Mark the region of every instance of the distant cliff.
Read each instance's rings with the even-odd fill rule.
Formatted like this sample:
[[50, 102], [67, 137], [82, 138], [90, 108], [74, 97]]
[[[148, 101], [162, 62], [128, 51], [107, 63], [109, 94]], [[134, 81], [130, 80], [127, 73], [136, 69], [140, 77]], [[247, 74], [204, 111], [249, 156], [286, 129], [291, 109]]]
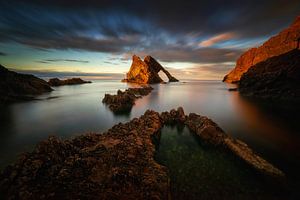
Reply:
[[281, 55], [270, 58], [253, 66], [245, 73], [242, 76], [239, 83], [239, 90], [242, 95], [256, 98], [277, 101], [287, 101], [300, 102], [300, 50], [297, 49]]
[[131, 67], [129, 71], [126, 75], [126, 79], [122, 80], [125, 82], [130, 82], [144, 84], [160, 83], [163, 82], [158, 73], [162, 71], [165, 73], [169, 80], [169, 82], [177, 82], [178, 80], [174, 77], [164, 68], [152, 57], [147, 55], [144, 59], [144, 61], [139, 58], [138, 56], [134, 55], [132, 59], [132, 63]]
[[248, 69], [252, 66], [269, 58], [283, 54], [295, 49], [299, 49], [300, 37], [300, 16], [298, 16], [292, 25], [286, 29], [282, 31], [276, 36], [272, 37], [261, 46], [257, 48], [253, 48], [244, 53], [236, 62], [236, 67], [228, 74], [224, 77], [223, 81], [230, 83], [238, 82], [243, 74], [248, 71]]
[[52, 91], [52, 90], [48, 83], [45, 81], [36, 77], [33, 75], [26, 74], [22, 74], [11, 71], [0, 65], [0, 104], [3, 103], [9, 103], [23, 100], [27, 100], [32, 99], [34, 95], [38, 95], [43, 93]]

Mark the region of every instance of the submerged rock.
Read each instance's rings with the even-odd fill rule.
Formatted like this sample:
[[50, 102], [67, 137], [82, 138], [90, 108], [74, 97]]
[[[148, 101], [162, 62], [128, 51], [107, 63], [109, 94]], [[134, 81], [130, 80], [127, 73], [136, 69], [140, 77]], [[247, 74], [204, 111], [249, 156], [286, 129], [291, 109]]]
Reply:
[[154, 89], [150, 86], [143, 86], [145, 87], [137, 88], [129, 88], [127, 89], [123, 92], [120, 90], [119, 89], [116, 95], [105, 94], [105, 95], [102, 101], [103, 103], [108, 105], [109, 109], [115, 113], [124, 113], [129, 112], [137, 99], [147, 95]]
[[25, 100], [29, 100], [34, 99], [34, 95], [39, 95], [43, 93], [52, 91], [52, 89], [49, 84], [45, 81], [33, 75], [25, 74], [23, 74], [11, 71], [0, 65], [0, 103], [8, 103]]
[[126, 78], [121, 81], [127, 82], [131, 82], [135, 83], [144, 84], [162, 83], [164, 82], [160, 77], [158, 73], [162, 71], [165, 73], [169, 80], [169, 82], [178, 82], [178, 80], [174, 77], [164, 68], [152, 57], [147, 55], [144, 59], [144, 61], [139, 58], [138, 56], [134, 55], [133, 55], [132, 59], [132, 63], [131, 67], [129, 71], [126, 75]]
[[244, 73], [248, 71], [248, 69], [258, 63], [266, 60], [269, 58], [283, 54], [295, 49], [299, 49], [300, 39], [300, 16], [298, 16], [292, 25], [275, 36], [272, 37], [261, 46], [257, 48], [253, 48], [247, 51], [238, 59], [236, 63], [236, 67], [228, 74], [224, 77], [223, 81], [230, 83], [238, 82]]
[[48, 83], [52, 86], [57, 86], [70, 85], [83, 84], [87, 83], [91, 83], [91, 81], [85, 81], [80, 78], [74, 78], [63, 80], [61, 80], [57, 78], [51, 78], [53, 79], [49, 79]]
[[6, 199], [73, 199], [170, 199], [170, 181], [168, 169], [154, 160], [157, 145], [155, 141], [159, 143], [160, 131], [165, 124], [174, 123], [185, 124], [200, 140], [230, 151], [262, 174], [269, 177], [284, 178], [284, 174], [278, 169], [253, 152], [247, 145], [240, 141], [234, 139], [229, 136], [211, 120], [205, 117], [192, 113], [186, 116], [182, 108], [173, 109], [169, 112], [158, 113], [148, 110], [142, 116], [124, 124], [120, 123], [114, 126], [103, 134], [89, 134], [78, 136], [71, 140], [61, 140], [53, 136], [36, 146], [32, 153], [25, 154], [13, 165], [7, 167], [0, 175], [0, 192]]
[[239, 89], [240, 93], [244, 96], [260, 99], [264, 99], [270, 101], [279, 101], [300, 102], [300, 50], [296, 49], [294, 50], [282, 55], [270, 58], [263, 62], [258, 63], [249, 69], [242, 77], [239, 83]]

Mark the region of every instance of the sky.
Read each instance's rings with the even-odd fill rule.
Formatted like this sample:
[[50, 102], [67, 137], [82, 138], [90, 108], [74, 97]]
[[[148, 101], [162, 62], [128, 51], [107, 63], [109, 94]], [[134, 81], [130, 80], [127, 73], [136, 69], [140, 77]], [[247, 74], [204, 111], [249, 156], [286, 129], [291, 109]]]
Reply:
[[291, 24], [300, 13], [300, 5], [299, 0], [221, 0], [187, 0], [183, 1], [173, 0], [158, 1], [154, 0], [71, 0], [12, 0], [6, 1], [0, 0], [0, 64], [11, 69], [40, 76], [79, 75], [86, 75], [104, 78], [116, 78], [123, 77], [130, 67], [132, 55], [144, 56], [151, 55], [179, 79], [219, 80], [235, 66], [236, 59], [249, 48], [260, 45], [270, 37]]

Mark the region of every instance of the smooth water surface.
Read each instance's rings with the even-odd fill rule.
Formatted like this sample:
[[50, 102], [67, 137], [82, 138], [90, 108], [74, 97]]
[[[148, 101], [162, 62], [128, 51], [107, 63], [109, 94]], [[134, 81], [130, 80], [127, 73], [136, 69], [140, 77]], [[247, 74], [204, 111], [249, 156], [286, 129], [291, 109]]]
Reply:
[[189, 131], [187, 127], [181, 126], [165, 126], [162, 130], [159, 146], [157, 148], [157, 154], [155, 158], [159, 163], [168, 167], [171, 182], [171, 194], [174, 199], [192, 200], [193, 199], [277, 199], [289, 196], [288, 192], [283, 190], [274, 190], [274, 187], [269, 187], [268, 183], [258, 174], [231, 154], [223, 149], [216, 148], [201, 142], [193, 133]]
[[114, 115], [101, 101], [105, 93], [115, 94], [118, 89], [124, 89], [131, 86], [118, 80], [97, 80], [90, 84], [55, 87], [55, 91], [38, 97], [40, 100], [18, 103], [0, 108], [0, 164], [1, 168], [13, 161], [20, 152], [31, 150], [35, 144], [51, 135], [56, 135], [63, 138], [70, 138], [77, 135], [89, 132], [102, 132], [119, 122], [125, 122], [141, 115], [148, 109], [152, 109], [161, 112], [182, 106], [186, 113], [193, 112], [210, 117], [223, 129], [229, 134], [246, 142], [258, 152], [284, 171], [299, 180], [300, 176], [298, 172], [300, 156], [300, 135], [298, 126], [299, 118], [298, 112], [293, 113], [293, 117], [288, 113], [283, 113], [287, 116], [277, 114], [272, 108], [267, 109], [247, 101], [240, 97], [238, 92], [229, 92], [227, 88], [235, 86], [216, 81], [192, 81], [153, 85], [154, 89], [151, 94], [136, 101], [136, 104], [128, 115]]

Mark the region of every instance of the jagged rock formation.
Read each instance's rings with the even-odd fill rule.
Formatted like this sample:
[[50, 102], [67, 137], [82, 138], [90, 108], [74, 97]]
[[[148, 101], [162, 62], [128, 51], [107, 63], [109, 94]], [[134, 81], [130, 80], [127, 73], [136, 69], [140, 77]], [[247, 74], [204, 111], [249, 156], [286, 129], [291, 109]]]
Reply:
[[48, 83], [45, 81], [36, 77], [33, 75], [17, 73], [9, 70], [4, 67], [5, 66], [0, 65], [0, 103], [8, 103], [25, 100], [29, 100], [34, 99], [34, 95], [38, 95], [43, 93], [52, 91], [52, 90]]
[[281, 55], [270, 58], [253, 66], [245, 73], [242, 76], [239, 83], [239, 90], [242, 95], [257, 98], [270, 100], [275, 101], [279, 101], [300, 102], [300, 50], [297, 49]]
[[121, 90], [118, 90], [116, 95], [105, 94], [105, 96], [102, 101], [104, 103], [108, 105], [109, 109], [115, 113], [115, 114], [124, 113], [130, 112], [137, 99], [147, 95], [153, 90], [153, 88], [149, 86], [143, 86], [145, 87], [137, 88], [130, 88], [126, 89], [123, 93]]
[[61, 80], [57, 78], [51, 78], [53, 79], [49, 79], [48, 83], [52, 86], [57, 86], [70, 85], [83, 84], [87, 83], [91, 83], [91, 81], [85, 81], [80, 78], [74, 78], [63, 80]]
[[249, 68], [258, 63], [264, 61], [269, 58], [283, 54], [295, 49], [299, 49], [300, 41], [300, 16], [298, 16], [292, 25], [286, 29], [282, 31], [276, 36], [272, 37], [261, 46], [257, 48], [253, 48], [249, 50], [239, 57], [236, 63], [236, 67], [228, 74], [224, 77], [223, 81], [230, 83], [238, 82], [243, 74], [248, 71]]
[[186, 116], [182, 108], [161, 113], [148, 110], [140, 118], [136, 118], [125, 124], [120, 123], [102, 134], [90, 134], [78, 136], [71, 140], [62, 141], [55, 137], [51, 137], [37, 146], [32, 153], [25, 154], [13, 165], [6, 168], [0, 175], [0, 194], [7, 199], [131, 199], [170, 199], [170, 181], [167, 168], [157, 163], [154, 159], [156, 142], [159, 142], [161, 128], [166, 124], [172, 124], [176, 123], [185, 124], [201, 140], [229, 151], [235, 155], [262, 175], [280, 180], [285, 178], [285, 174], [253, 152], [246, 144], [229, 136], [209, 118], [192, 113]]
[[126, 75], [126, 78], [122, 81], [127, 82], [132, 82], [134, 83], [145, 84], [162, 83], [163, 81], [160, 77], [158, 73], [162, 71], [165, 73], [169, 80], [169, 82], [178, 82], [178, 80], [174, 77], [156, 61], [153, 57], [149, 56], [144, 57], [144, 61], [139, 58], [138, 56], [134, 55], [133, 55], [132, 59], [132, 63], [131, 67], [129, 71]]

